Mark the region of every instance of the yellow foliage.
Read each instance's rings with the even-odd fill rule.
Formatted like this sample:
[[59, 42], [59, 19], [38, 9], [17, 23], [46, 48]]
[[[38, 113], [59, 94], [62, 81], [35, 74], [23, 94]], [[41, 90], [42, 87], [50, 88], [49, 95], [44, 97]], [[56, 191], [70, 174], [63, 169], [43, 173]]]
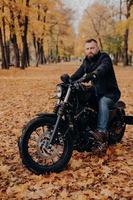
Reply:
[[114, 32], [114, 27], [113, 20], [111, 17], [111, 12], [109, 8], [103, 4], [96, 1], [98, 2], [96, 2], [90, 6], [85, 10], [85, 13], [82, 19], [79, 30], [80, 34], [81, 42], [82, 42], [88, 39], [89, 38], [96, 38], [97, 40], [102, 42], [106, 35], [112, 35]]
[[[25, 17], [27, 16], [28, 18], [28, 43], [32, 44], [33, 38], [33, 33], [37, 40], [38, 38], [43, 39], [45, 42], [44, 47], [48, 53], [48, 47], [56, 46], [58, 41], [58, 47], [60, 52], [61, 50], [63, 55], [64, 53], [63, 49], [65, 46], [65, 49], [69, 48], [70, 44], [70, 40], [73, 40], [73, 35], [74, 35], [70, 21], [72, 14], [71, 10], [65, 9], [63, 3], [62, 4], [60, 0], [30, 0], [29, 2], [29, 6], [26, 6], [26, 0], [5, 0], [0, 2], [0, 7], [4, 6], [4, 10], [0, 9], [0, 28], [2, 24], [2, 20], [4, 17], [6, 24], [6, 38], [10, 38], [11, 31], [11, 26], [14, 25], [18, 43], [20, 49], [22, 50], [22, 37], [24, 30]], [[14, 22], [11, 16], [11, 12], [13, 12], [14, 18]]]
[[112, 37], [116, 38], [118, 35], [122, 37], [120, 38], [123, 38], [126, 28], [130, 29], [129, 30], [129, 35], [128, 39], [129, 47], [129, 51], [133, 50], [133, 6], [132, 6], [130, 14], [130, 16], [128, 19], [128, 20], [123, 16], [121, 21], [119, 21], [119, 17], [118, 13], [119, 11], [117, 7], [109, 7], [109, 5], [101, 3], [98, 1], [96, 1], [96, 2], [87, 8], [84, 13], [81, 23], [80, 22], [79, 33], [80, 33], [78, 38], [79, 44], [78, 49], [76, 49], [76, 54], [79, 55], [80, 55], [83, 50], [83, 45], [86, 39], [90, 38], [94, 38], [98, 40], [98, 43], [100, 40], [104, 47], [105, 46], [104, 41], [106, 37]]

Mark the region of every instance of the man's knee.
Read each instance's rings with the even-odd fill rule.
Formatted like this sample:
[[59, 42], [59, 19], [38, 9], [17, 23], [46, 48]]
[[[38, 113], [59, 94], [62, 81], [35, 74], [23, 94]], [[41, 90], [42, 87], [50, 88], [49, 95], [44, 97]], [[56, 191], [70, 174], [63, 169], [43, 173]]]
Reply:
[[113, 103], [112, 99], [111, 99], [107, 97], [103, 96], [99, 101], [99, 107], [107, 109], [105, 108], [112, 106], [113, 104]]

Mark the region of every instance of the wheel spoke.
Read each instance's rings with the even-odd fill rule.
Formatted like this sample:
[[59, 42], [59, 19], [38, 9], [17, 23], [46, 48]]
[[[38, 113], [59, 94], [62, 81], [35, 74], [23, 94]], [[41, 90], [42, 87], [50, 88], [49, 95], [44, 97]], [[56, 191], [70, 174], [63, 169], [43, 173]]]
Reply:
[[37, 129], [33, 131], [32, 136], [31, 134], [28, 147], [29, 149], [29, 153], [33, 160], [37, 163], [43, 166], [50, 166], [57, 162], [61, 157], [62, 153], [63, 155], [64, 147], [64, 140], [58, 140], [58, 137], [56, 142], [51, 145], [51, 148], [48, 148], [46, 145], [49, 140], [51, 133], [52, 130], [50, 126], [50, 128], [46, 125], [41, 125], [41, 126], [37, 128]]
[[37, 139], [35, 137], [31, 137], [31, 140], [37, 142]]
[[47, 164], [47, 160], [44, 158], [36, 151], [37, 152], [33, 152], [31, 153], [32, 159], [33, 157], [35, 161], [41, 163], [39, 164], [43, 163], [41, 164]]
[[52, 163], [54, 163], [54, 159], [52, 158], [51, 157]]
[[42, 126], [43, 134], [45, 131], [44, 126]]
[[53, 146], [52, 148], [53, 148], [55, 154], [60, 158], [60, 154], [58, 150]]
[[40, 136], [40, 134], [37, 129], [35, 131], [38, 136]]

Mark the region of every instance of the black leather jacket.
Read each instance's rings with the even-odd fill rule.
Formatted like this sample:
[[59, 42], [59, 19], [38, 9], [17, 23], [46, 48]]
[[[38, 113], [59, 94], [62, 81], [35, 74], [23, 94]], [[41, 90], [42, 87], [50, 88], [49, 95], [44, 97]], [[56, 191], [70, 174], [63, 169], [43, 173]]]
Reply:
[[97, 55], [95, 55], [92, 59], [88, 59], [86, 56], [83, 62], [79, 68], [71, 77], [72, 81], [77, 80], [87, 73], [92, 73], [96, 74], [96, 79], [92, 81], [92, 83], [95, 87], [97, 96], [100, 98], [103, 96], [105, 96], [112, 99], [115, 103], [120, 97], [120, 91], [118, 87], [117, 81], [115, 75], [112, 62], [108, 54], [106, 53], [102, 53], [99, 51]]

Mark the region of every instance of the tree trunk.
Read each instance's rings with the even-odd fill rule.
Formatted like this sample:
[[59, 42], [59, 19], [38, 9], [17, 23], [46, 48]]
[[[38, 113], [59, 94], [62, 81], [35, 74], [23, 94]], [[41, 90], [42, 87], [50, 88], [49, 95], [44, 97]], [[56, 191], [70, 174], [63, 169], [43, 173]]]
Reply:
[[25, 32], [24, 36], [22, 36], [23, 49], [22, 54], [21, 63], [22, 61], [21, 68], [24, 69], [26, 69], [24, 68], [29, 66], [28, 50], [26, 49], [28, 49], [27, 38], [27, 33]]
[[21, 66], [23, 70], [26, 66], [27, 67], [30, 65], [29, 60], [29, 53], [27, 39], [28, 24], [28, 18], [29, 17], [25, 16], [24, 28], [24, 32], [22, 36], [23, 49], [22, 54], [22, 66]]
[[124, 35], [124, 46], [123, 51], [124, 49], [123, 56], [123, 65], [126, 66], [128, 65], [128, 38], [129, 32], [128, 28], [127, 28]]
[[[25, 69], [25, 67], [28, 67], [30, 65], [29, 52], [27, 40], [28, 24], [28, 16], [25, 16], [24, 21], [23, 19], [23, 23], [21, 17], [21, 12], [18, 16], [18, 22], [21, 30], [22, 26], [24, 27], [24, 30], [21, 36], [22, 42], [22, 47], [23, 45], [22, 49], [21, 62], [21, 69]], [[31, 0], [26, 0], [26, 6], [29, 7], [29, 1]]]
[[20, 60], [19, 47], [18, 46], [16, 33], [15, 29], [14, 14], [12, 8], [12, 3], [10, 6], [10, 14], [11, 18], [12, 22], [11, 20], [10, 31], [10, 38], [13, 45], [15, 60], [15, 65], [16, 67], [20, 67]]
[[40, 59], [40, 39], [38, 37], [37, 42], [37, 56], [36, 67], [38, 67]]
[[118, 64], [118, 52], [113, 55], [114, 57], [113, 64], [116, 65]]
[[2, 69], [9, 69], [8, 64], [6, 59], [4, 47], [2, 35], [2, 31], [0, 27], [0, 44], [1, 48], [2, 62]]
[[15, 57], [15, 65], [16, 67], [20, 67], [20, 59], [19, 48], [18, 47], [16, 34], [13, 34], [12, 38], [11, 39], [11, 40], [13, 44], [14, 53]]
[[[128, 54], [128, 40], [129, 32], [129, 28], [127, 27], [125, 31], [124, 37], [124, 41], [123, 56], [123, 65], [125, 66], [129, 65]], [[130, 11], [133, 4], [133, 0], [126, 0], [127, 14], [126, 15], [127, 21], [130, 16]]]
[[97, 35], [98, 41], [99, 41], [100, 49], [103, 50], [103, 46], [101, 36], [100, 38], [100, 34], [93, 20], [94, 19], [90, 17], [93, 27]]
[[119, 10], [119, 19], [121, 22], [122, 16], [122, 0], [120, 0], [120, 4], [119, 7], [120, 5]]
[[46, 63], [46, 59], [44, 53], [43, 40], [44, 39], [41, 39], [40, 50], [40, 62], [41, 64], [45, 64]]
[[35, 33], [31, 34], [33, 35], [33, 43], [35, 51], [36, 61], [37, 59], [37, 49], [36, 38]]
[[43, 43], [43, 39], [40, 40], [40, 38], [38, 38], [37, 43], [37, 59], [36, 66], [38, 67], [39, 64], [45, 64], [46, 63], [46, 59], [44, 53]]
[[[37, 44], [35, 45], [34, 43], [35, 50], [37, 50], [36, 53], [37, 57], [36, 55], [37, 60], [36, 62], [36, 66], [37, 68], [39, 64], [45, 64], [46, 62], [46, 60], [44, 50], [43, 44], [44, 42], [43, 38], [44, 36], [45, 29], [46, 15], [48, 9], [47, 6], [43, 8], [45, 15], [43, 18], [43, 24], [44, 22], [43, 29], [43, 35], [42, 33], [41, 38], [37, 38], [37, 42], [36, 42]], [[40, 10], [40, 6], [38, 3], [38, 21], [42, 20], [41, 19]], [[36, 47], [37, 45], [37, 49]]]
[[11, 62], [10, 61], [10, 41], [8, 41], [7, 43], [6, 41], [6, 46], [7, 58], [8, 65], [10, 66]]
[[[6, 54], [8, 54], [7, 49], [6, 36], [6, 32], [5, 28], [6, 24], [5, 22], [5, 18], [3, 15], [2, 20], [3, 34], [3, 45], [5, 58], [6, 62], [6, 66], [5, 66], [7, 70], [9, 67], [9, 63], [10, 65], [9, 60], [11, 60], [7, 58], [9, 58], [9, 55]], [[4, 16], [4, 6], [2, 6], [2, 11]], [[1, 30], [2, 32], [2, 29]]]

